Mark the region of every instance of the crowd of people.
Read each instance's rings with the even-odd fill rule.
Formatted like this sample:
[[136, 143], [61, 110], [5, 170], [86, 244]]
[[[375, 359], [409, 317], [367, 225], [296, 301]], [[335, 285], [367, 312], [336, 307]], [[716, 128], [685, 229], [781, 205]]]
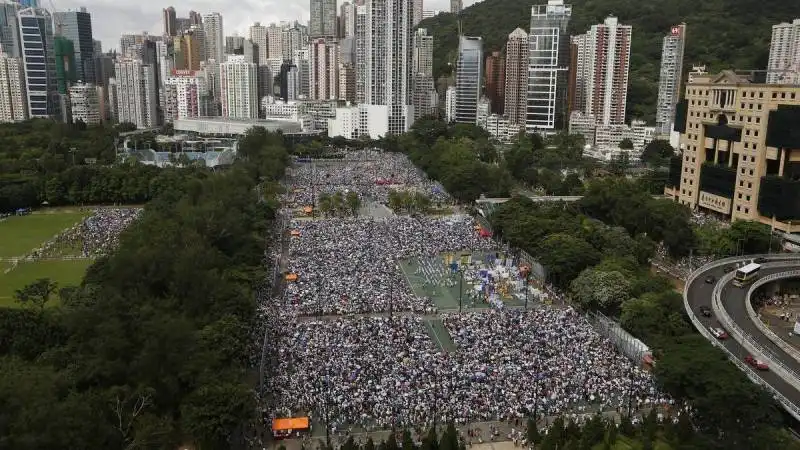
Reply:
[[118, 245], [120, 235], [142, 212], [142, 208], [99, 208], [93, 210], [91, 214], [79, 223], [65, 230], [27, 255], [31, 259], [76, 256], [87, 258], [97, 257], [107, 253]]
[[431, 312], [433, 305], [429, 299], [415, 296], [398, 265], [399, 260], [413, 257], [434, 256], [447, 251], [471, 250], [482, 251], [492, 249], [496, 244], [490, 239], [479, 235], [475, 230], [475, 221], [467, 215], [457, 215], [444, 218], [393, 216], [381, 219], [367, 218], [341, 218], [311, 221], [296, 221], [293, 225], [293, 232], [288, 261], [288, 272], [298, 278], [289, 284], [285, 292], [286, 304], [299, 310], [301, 314], [310, 315], [349, 314], [387, 311], [391, 309], [397, 311]]
[[456, 351], [446, 352], [435, 344], [425, 329], [424, 319], [417, 316], [365, 316], [332, 320], [288, 321], [276, 346], [277, 374], [269, 379], [271, 396], [276, 402], [274, 413], [278, 416], [308, 415], [321, 422], [328, 422], [332, 432], [353, 426], [369, 430], [394, 426], [430, 426], [434, 420], [442, 423], [452, 420], [459, 424], [579, 412], [651, 406], [670, 401], [657, 391], [650, 375], [616, 352], [611, 343], [599, 335], [585, 318], [572, 310], [543, 307], [528, 311], [513, 309], [445, 314], [441, 318], [456, 346]]
[[384, 204], [388, 203], [388, 197], [391, 190], [410, 189], [428, 196], [433, 204], [450, 203], [452, 200], [439, 183], [431, 181], [402, 154], [385, 152], [377, 150], [365, 150], [345, 153], [343, 160], [327, 160], [320, 162], [298, 163], [289, 173], [293, 188], [284, 196], [283, 201], [299, 207], [312, 205], [319, 196], [324, 193], [332, 195], [338, 192], [356, 192], [363, 201], [369, 200]]

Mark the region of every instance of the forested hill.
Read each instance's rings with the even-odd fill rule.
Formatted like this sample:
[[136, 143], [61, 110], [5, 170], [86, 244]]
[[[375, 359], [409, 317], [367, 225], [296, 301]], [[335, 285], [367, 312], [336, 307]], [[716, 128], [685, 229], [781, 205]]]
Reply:
[[[800, 18], [800, 1], [794, 0], [565, 0], [573, 6], [571, 34], [583, 34], [592, 24], [601, 23], [606, 16], [614, 14], [620, 18], [621, 23], [634, 26], [628, 101], [628, 115], [652, 121], [654, 117], [662, 40], [672, 24], [687, 23], [687, 45], [685, 63], [687, 70], [694, 64], [705, 64], [713, 71], [724, 68], [751, 69], [764, 69], [767, 64], [772, 25]], [[464, 34], [483, 37], [485, 52], [503, 49], [509, 33], [517, 27], [529, 31], [531, 5], [544, 4], [547, 0], [484, 0], [464, 10], [461, 17]], [[436, 78], [451, 71], [448, 64], [455, 62], [458, 39], [457, 18], [451, 14], [442, 14], [421, 22], [420, 26], [434, 35], [434, 74]]]

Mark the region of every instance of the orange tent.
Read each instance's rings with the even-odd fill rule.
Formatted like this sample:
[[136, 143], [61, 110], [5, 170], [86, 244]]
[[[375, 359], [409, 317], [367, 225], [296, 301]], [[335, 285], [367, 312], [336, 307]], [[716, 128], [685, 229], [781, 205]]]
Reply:
[[314, 209], [310, 206], [305, 206], [303, 209], [304, 213], [309, 214], [311, 214], [313, 210]]
[[288, 281], [293, 282], [297, 280], [298, 279], [298, 275], [294, 273], [290, 273], [286, 275], [285, 279]]
[[295, 431], [304, 431], [309, 429], [309, 417], [296, 417], [294, 418], [279, 418], [273, 419], [272, 425], [273, 433], [277, 434], [288, 433]]
[[295, 237], [299, 237], [301, 234], [299, 230], [293, 230], [290, 232], [291, 236]]

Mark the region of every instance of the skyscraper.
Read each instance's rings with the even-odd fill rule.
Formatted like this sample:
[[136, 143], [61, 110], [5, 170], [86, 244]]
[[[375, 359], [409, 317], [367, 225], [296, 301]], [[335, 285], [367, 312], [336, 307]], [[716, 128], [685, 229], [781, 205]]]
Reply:
[[175, 37], [173, 46], [175, 70], [189, 70], [196, 71], [200, 69], [200, 62], [204, 59], [205, 51], [201, 41], [202, 37], [202, 30], [194, 29], [183, 33]]
[[620, 25], [616, 17], [611, 16], [605, 19], [604, 24], [594, 25], [586, 35], [584, 43], [586, 47], [586, 67], [579, 67], [578, 71], [587, 75], [585, 86], [585, 93], [586, 103], [583, 109], [584, 113], [594, 116], [600, 125], [615, 125], [624, 124], [625, 120], [632, 28], [627, 25]]
[[139, 128], [149, 128], [158, 126], [158, 94], [156, 86], [157, 82], [153, 65], [146, 64], [139, 60], [122, 58], [115, 63], [116, 97], [116, 109], [119, 122], [129, 122], [134, 124]]
[[426, 28], [419, 28], [414, 35], [414, 43], [412, 71], [413, 75], [412, 82], [413, 89], [412, 96], [412, 105], [414, 109], [414, 116], [415, 120], [422, 117], [435, 114], [438, 101], [434, 85], [432, 65], [433, 67], [433, 36], [427, 34]]
[[236, 35], [232, 36], [225, 36], [225, 48], [224, 50], [225, 54], [235, 54], [236, 50], [241, 50], [244, 46], [245, 38], [241, 36]]
[[483, 70], [483, 46], [481, 37], [460, 36], [456, 72], [455, 113], [455, 123], [476, 123], [478, 101], [480, 97], [481, 78]]
[[335, 38], [337, 35], [337, 13], [336, 0], [310, 0], [310, 12], [309, 35], [311, 38], [324, 37]]
[[283, 47], [283, 29], [275, 24], [274, 23], [267, 26], [267, 32], [268, 58], [284, 58]]
[[13, 58], [21, 58], [21, 48], [19, 28], [19, 22], [17, 18], [17, 13], [20, 9], [20, 5], [12, 2], [0, 2], [0, 43], [3, 53]]
[[412, 24], [413, 26], [417, 26], [423, 18], [423, 0], [413, 0], [413, 4], [412, 15], [413, 13]]
[[60, 100], [57, 88], [55, 68], [54, 37], [52, 23], [52, 18], [49, 12], [40, 8], [26, 8], [18, 12], [19, 25], [22, 47], [22, 52], [26, 82], [27, 105], [30, 118], [46, 118], [57, 117], [60, 113]]
[[224, 40], [223, 21], [221, 14], [217, 13], [203, 15], [203, 27], [205, 39], [205, 55], [202, 56], [204, 60], [213, 59], [217, 61], [223, 61], [225, 38]]
[[773, 26], [772, 31], [772, 36], [768, 66], [767, 81], [768, 84], [800, 84], [800, 19], [796, 19], [791, 23], [783, 23]]
[[77, 79], [86, 83], [94, 83], [94, 45], [91, 16], [84, 7], [77, 11], [54, 12], [53, 16], [57, 29], [60, 29], [60, 35], [70, 40], [74, 44], [76, 69]]
[[23, 121], [28, 118], [28, 113], [24, 71], [21, 59], [13, 57], [4, 53], [0, 53], [0, 122], [14, 122]]
[[500, 51], [496, 51], [486, 57], [485, 68], [486, 83], [485, 87], [486, 95], [490, 103], [490, 113], [495, 114], [503, 114], [504, 102], [505, 78], [505, 59]]
[[518, 28], [509, 34], [506, 46], [506, 58], [504, 104], [504, 113], [511, 123], [521, 125], [526, 123], [528, 75], [528, 64], [529, 60], [528, 41], [528, 33]]
[[366, 73], [368, 51], [367, 40], [368, 13], [367, 6], [363, 5], [356, 6], [355, 25], [355, 40], [354, 44], [355, 62], [355, 79], [356, 103], [365, 103], [366, 99], [366, 83], [367, 71]]
[[675, 108], [679, 99], [682, 77], [685, 42], [686, 24], [672, 26], [669, 34], [663, 40], [658, 94], [656, 112], [656, 122], [659, 133], [666, 136], [670, 134], [674, 120]]
[[306, 44], [306, 39], [300, 27], [292, 26], [282, 30], [282, 42], [283, 60], [292, 60], [295, 51], [303, 48]]
[[206, 94], [207, 88], [202, 77], [195, 76], [194, 72], [189, 71], [185, 72], [177, 72], [165, 80], [165, 121], [172, 122], [177, 119], [193, 118], [203, 115], [204, 98]]
[[451, 13], [456, 15], [460, 14], [463, 9], [463, 0], [450, 0], [450, 11]]
[[259, 110], [257, 66], [244, 60], [244, 56], [235, 55], [229, 57], [227, 61], [220, 65], [220, 84], [223, 116], [233, 118], [259, 118]]
[[70, 108], [73, 122], [80, 121], [88, 125], [95, 125], [101, 123], [101, 117], [100, 98], [98, 94], [98, 89], [94, 84], [86, 83], [79, 83], [69, 87]]
[[177, 35], [177, 20], [176, 11], [174, 7], [170, 6], [164, 9], [162, 13], [163, 17], [164, 35], [173, 37]]
[[191, 10], [189, 13], [189, 26], [194, 25], [198, 25], [198, 26], [202, 25], [202, 16], [198, 12]]
[[267, 34], [267, 28], [256, 21], [249, 29], [249, 39], [257, 46], [258, 54], [258, 64], [261, 65], [265, 64], [268, 57], [269, 47], [268, 49]]
[[317, 38], [310, 45], [311, 73], [311, 99], [316, 100], [327, 100], [338, 99], [338, 90], [339, 84], [338, 75], [339, 57], [338, 45], [333, 41], [322, 38]]
[[532, 5], [528, 50], [529, 55], [526, 129], [530, 132], [537, 130], [551, 130], [564, 128], [567, 122], [566, 118], [568, 73], [570, 50], [570, 37], [567, 30], [573, 6], [564, 4], [563, 0], [549, 0], [546, 5]]
[[421, 74], [432, 77], [433, 73], [433, 36], [428, 34], [426, 28], [420, 28], [415, 31], [414, 38], [413, 63], [413, 73], [417, 74]]
[[356, 4], [345, 1], [340, 8], [340, 14], [339, 37], [344, 38], [354, 36], [355, 32], [355, 22]]

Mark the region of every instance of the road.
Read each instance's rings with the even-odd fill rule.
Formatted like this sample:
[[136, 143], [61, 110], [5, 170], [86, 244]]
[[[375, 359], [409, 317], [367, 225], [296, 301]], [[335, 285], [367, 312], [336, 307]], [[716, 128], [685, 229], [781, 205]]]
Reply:
[[[739, 326], [744, 333], [749, 335], [763, 348], [772, 354], [765, 355], [767, 360], [777, 360], [796, 373], [800, 373], [800, 363], [776, 345], [766, 336], [762, 334], [750, 317], [747, 312], [746, 306], [748, 287], [739, 288], [728, 282], [722, 289], [721, 298], [723, 307], [732, 320]], [[704, 317], [700, 312], [700, 307], [705, 306], [712, 310], [712, 295], [716, 283], [706, 283], [705, 279], [710, 275], [719, 280], [725, 275], [724, 266], [702, 270], [693, 280], [686, 290], [688, 302], [693, 313], [706, 329], [710, 326], [720, 326], [718, 318], [712, 314], [710, 318]], [[756, 371], [757, 376], [765, 383], [774, 388], [791, 402], [800, 407], [800, 391], [785, 381], [777, 373], [771, 371]], [[732, 337], [720, 343], [740, 360], [751, 353]], [[798, 263], [793, 267], [765, 268], [761, 270], [761, 277], [776, 273], [785, 272], [794, 268], [800, 267], [800, 261], [794, 260]], [[770, 262], [778, 261], [783, 257], [775, 255]]]

